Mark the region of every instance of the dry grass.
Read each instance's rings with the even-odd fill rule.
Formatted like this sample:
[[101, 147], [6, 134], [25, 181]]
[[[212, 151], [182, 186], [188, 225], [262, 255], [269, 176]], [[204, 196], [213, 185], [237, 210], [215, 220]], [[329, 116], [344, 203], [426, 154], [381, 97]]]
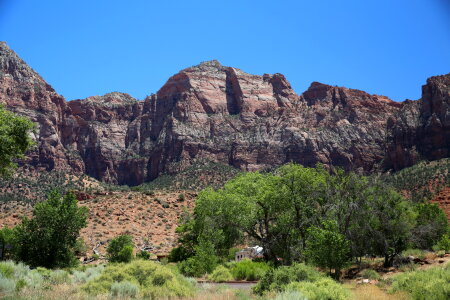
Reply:
[[62, 285], [55, 285], [48, 289], [32, 289], [26, 288], [16, 295], [12, 296], [12, 298], [8, 298], [6, 299], [40, 300], [92, 300], [104, 300], [108, 299], [107, 295], [103, 295], [95, 297], [87, 295], [81, 292], [78, 285], [60, 284]]
[[353, 299], [358, 300], [407, 300], [410, 298], [405, 294], [396, 293], [394, 294], [389, 294], [385, 291], [375, 285], [369, 284], [360, 285], [349, 287], [353, 295]]

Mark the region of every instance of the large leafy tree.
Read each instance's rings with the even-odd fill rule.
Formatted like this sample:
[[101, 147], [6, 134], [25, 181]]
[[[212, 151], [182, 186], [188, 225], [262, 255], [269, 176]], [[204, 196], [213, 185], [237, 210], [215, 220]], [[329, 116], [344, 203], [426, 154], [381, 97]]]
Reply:
[[[350, 243], [343, 234], [339, 233], [336, 222], [331, 221], [324, 221], [322, 227], [312, 227], [308, 230], [309, 234], [306, 251], [306, 257], [320, 267], [329, 269], [330, 275], [334, 275], [335, 279], [339, 280], [342, 268], [346, 266], [350, 258]], [[334, 270], [334, 274], [332, 274], [332, 270]]]
[[6, 110], [0, 104], [0, 176], [6, 176], [11, 175], [14, 170], [17, 166], [15, 160], [23, 158], [25, 153], [35, 144], [30, 134], [35, 130], [35, 125], [29, 120], [23, 117], [18, 116], [13, 113]]
[[15, 254], [17, 259], [33, 267], [41, 266], [49, 268], [73, 266], [76, 262], [74, 250], [80, 230], [86, 226], [88, 211], [87, 207], [78, 207], [76, 196], [72, 193], [68, 193], [63, 197], [57, 192], [55, 191], [49, 194], [48, 200], [39, 203], [34, 207], [33, 214], [31, 219], [25, 217], [19, 225], [14, 228], [14, 240]]

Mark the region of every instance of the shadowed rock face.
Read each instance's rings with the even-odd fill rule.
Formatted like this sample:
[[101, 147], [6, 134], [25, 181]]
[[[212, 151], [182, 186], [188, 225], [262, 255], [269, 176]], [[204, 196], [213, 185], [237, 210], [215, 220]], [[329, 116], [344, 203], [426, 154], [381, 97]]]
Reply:
[[257, 170], [274, 167], [290, 161], [312, 166], [319, 162], [329, 166], [341, 166], [348, 170], [367, 172], [384, 168], [400, 169], [423, 158], [434, 159], [449, 156], [449, 75], [430, 78], [423, 89], [423, 98], [418, 101], [394, 102], [386, 97], [368, 94], [362, 91], [327, 85], [315, 82], [301, 95], [296, 94], [284, 76], [280, 74], [251, 75], [235, 68], [222, 66], [218, 61], [211, 61], [183, 70], [171, 77], [156, 94], [139, 101], [126, 94], [114, 93], [66, 102], [35, 72], [29, 67], [4, 43], [0, 43], [0, 101], [13, 111], [26, 115], [39, 124], [38, 139], [40, 145], [25, 164], [33, 168], [54, 169], [66, 169], [87, 174], [103, 181], [134, 185], [155, 178], [163, 172], [174, 173], [188, 166], [196, 159], [203, 158], [232, 165], [243, 170]]
[[422, 86], [422, 98], [417, 101], [405, 101], [401, 110], [388, 120], [388, 134], [386, 160], [386, 167], [398, 170], [410, 166], [423, 159], [432, 160], [449, 157], [450, 153], [450, 74], [435, 76], [428, 79], [426, 85]]

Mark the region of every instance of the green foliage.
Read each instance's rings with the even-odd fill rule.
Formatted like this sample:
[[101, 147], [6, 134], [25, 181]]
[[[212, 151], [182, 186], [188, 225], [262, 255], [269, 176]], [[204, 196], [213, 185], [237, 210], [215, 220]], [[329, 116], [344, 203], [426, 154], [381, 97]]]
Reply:
[[131, 282], [125, 281], [121, 281], [123, 282], [116, 282], [111, 285], [110, 294], [111, 296], [116, 297], [128, 297], [135, 298], [139, 293], [139, 287], [138, 285]]
[[229, 269], [221, 265], [220, 265], [215, 268], [215, 269], [208, 277], [209, 280], [215, 282], [224, 282], [233, 280], [234, 278]]
[[[45, 278], [40, 274], [38, 270], [32, 270], [27, 266], [22, 263], [15, 263], [11, 261], [0, 262], [0, 293], [12, 293], [20, 290], [25, 287], [36, 289], [43, 288], [44, 286]], [[53, 271], [49, 271], [50, 275]]]
[[76, 265], [77, 261], [74, 254], [74, 249], [81, 229], [86, 226], [88, 210], [86, 207], [78, 207], [74, 193], [69, 193], [62, 197], [58, 192], [53, 192], [49, 196], [47, 201], [36, 204], [33, 211], [33, 216], [31, 219], [23, 218], [22, 223], [15, 228], [14, 233], [14, 249], [16, 258], [33, 267], [41, 266], [49, 268], [62, 267], [68, 267]]
[[423, 161], [411, 167], [402, 170], [393, 174], [387, 174], [382, 176], [382, 180], [399, 191], [403, 191], [407, 192], [409, 198], [416, 203], [424, 203], [431, 199], [435, 194], [441, 190], [441, 188], [450, 184], [450, 158], [445, 158], [440, 160], [429, 162]]
[[30, 134], [35, 130], [35, 124], [26, 118], [18, 116], [11, 112], [7, 111], [4, 107], [0, 105], [0, 177], [10, 176], [17, 166], [14, 160], [23, 158], [25, 153], [35, 144]]
[[351, 298], [350, 292], [342, 285], [328, 278], [322, 278], [314, 282], [302, 281], [304, 282], [293, 282], [289, 284], [286, 288], [287, 291], [296, 291], [309, 300], [346, 300]]
[[450, 234], [444, 234], [440, 240], [438, 242], [433, 248], [436, 250], [443, 250], [447, 253], [449, 253], [450, 251]]
[[140, 259], [147, 260], [150, 258], [150, 253], [144, 250], [141, 250], [140, 252], [136, 254], [136, 257]]
[[[151, 182], [145, 183], [133, 188], [134, 189], [145, 193], [149, 191], [170, 189], [199, 190], [209, 187], [218, 188], [224, 185], [222, 184], [241, 172], [239, 170], [227, 164], [219, 163], [204, 159], [195, 159], [192, 163], [192, 165], [186, 168], [185, 166], [178, 163], [172, 163], [169, 168], [177, 175], [165, 174], [161, 175]], [[182, 201], [180, 197], [178, 201]]]
[[110, 241], [107, 250], [107, 256], [110, 262], [130, 262], [133, 257], [133, 250], [134, 246], [131, 235], [120, 235]]
[[294, 290], [290, 290], [280, 293], [278, 293], [275, 298], [275, 300], [309, 300], [303, 296], [300, 292]]
[[310, 228], [308, 233], [309, 237], [307, 241], [306, 255], [307, 259], [311, 261], [320, 267], [329, 269], [331, 274], [331, 269], [335, 269], [334, 277], [339, 280], [340, 276], [340, 270], [347, 265], [350, 257], [350, 250], [349, 241], [341, 234], [337, 230], [337, 225], [332, 222], [324, 222], [323, 228], [314, 227]]
[[128, 282], [136, 285], [139, 289], [141, 295], [148, 298], [155, 299], [173, 297], [188, 297], [193, 295], [195, 291], [195, 285], [184, 277], [165, 266], [149, 261], [136, 260], [126, 264], [121, 263], [108, 265], [100, 276], [90, 281], [83, 286], [83, 290], [93, 295], [111, 292], [112, 287], [115, 283]]
[[90, 281], [100, 276], [103, 271], [105, 267], [102, 265], [98, 265], [87, 268], [83, 271], [78, 270], [74, 270], [72, 275], [73, 279], [73, 282], [78, 283], [85, 283]]
[[169, 254], [168, 258], [169, 262], [178, 262], [183, 261], [187, 259], [192, 256], [191, 252], [186, 249], [183, 245], [180, 245], [180, 246], [172, 248], [172, 249]]
[[211, 242], [204, 240], [202, 240], [195, 250], [196, 254], [186, 260], [181, 262], [178, 266], [182, 274], [187, 276], [200, 277], [206, 273], [210, 273], [216, 268], [218, 261], [218, 257], [214, 254], [214, 249]]
[[421, 249], [431, 249], [442, 237], [446, 233], [448, 229], [448, 223], [447, 218], [445, 214], [436, 204], [430, 203], [420, 203], [415, 206], [415, 210], [417, 215], [416, 222], [416, 226], [413, 228], [412, 239], [414, 247]]
[[88, 248], [85, 242], [82, 238], [78, 238], [76, 241], [76, 242], [73, 249], [75, 253], [75, 255], [80, 256], [86, 255]]
[[70, 277], [68, 272], [64, 270], [56, 270], [52, 272], [51, 271], [49, 278], [50, 283], [55, 285], [60, 284], [67, 283], [71, 281]]
[[280, 292], [285, 290], [285, 288], [289, 283], [299, 281], [307, 281], [314, 282], [324, 277], [324, 275], [313, 268], [304, 264], [294, 264], [291, 266], [283, 266], [275, 269], [271, 269], [267, 271], [258, 283], [254, 286], [253, 291], [257, 294], [261, 295], [266, 292], [273, 291]]
[[401, 253], [401, 256], [404, 257], [412, 256], [420, 259], [424, 259], [426, 255], [426, 252], [420, 249], [407, 249]]
[[248, 259], [244, 259], [232, 265], [231, 270], [233, 277], [237, 280], [242, 280], [253, 281], [261, 279], [264, 275], [270, 268], [265, 262], [254, 262]]
[[11, 258], [12, 254], [12, 248], [11, 248], [14, 242], [14, 231], [8, 227], [3, 227], [5, 228], [0, 229], [0, 260], [3, 260]]
[[361, 274], [363, 278], [373, 280], [378, 280], [382, 277], [374, 270], [370, 269], [365, 269]]
[[392, 266], [394, 260], [399, 254], [410, 246], [411, 238], [411, 231], [414, 226], [414, 214], [410, 202], [404, 201], [402, 197], [396, 192], [380, 185], [375, 187], [373, 197], [370, 203], [370, 216], [367, 216], [365, 221], [369, 229], [364, 235], [371, 242], [370, 246], [373, 254], [383, 256], [384, 258], [384, 266], [388, 267]]
[[414, 300], [445, 300], [450, 298], [450, 265], [448, 264], [444, 267], [436, 267], [425, 270], [415, 271], [397, 275], [393, 279], [391, 290], [393, 292], [404, 291], [410, 294], [411, 298]]
[[[321, 265], [337, 269], [337, 275], [348, 258], [360, 258], [367, 254], [384, 256], [386, 266], [391, 265], [395, 257], [409, 246], [415, 215], [410, 203], [406, 201], [396, 192], [379, 181], [365, 178], [353, 173], [347, 173], [337, 168], [330, 174], [320, 166], [309, 168], [293, 164], [288, 164], [271, 173], [252, 172], [239, 175], [225, 184], [223, 188], [216, 190], [208, 188], [199, 193], [193, 215], [184, 218], [177, 230], [180, 246], [172, 255], [178, 259], [188, 259], [196, 254], [196, 248], [200, 240], [209, 240], [214, 254], [221, 259], [228, 258], [229, 249], [245, 242], [244, 237], [263, 247], [264, 259], [275, 265], [305, 260], [307, 242], [318, 249], [327, 244], [328, 249], [324, 253], [336, 252], [332, 255], [328, 254], [328, 263], [324, 264], [325, 254], [320, 256], [321, 262], [313, 258], [316, 251], [309, 251], [312, 260]], [[323, 220], [335, 224], [334, 230], [321, 231]], [[332, 239], [339, 243], [329, 244], [316, 238], [310, 238], [311, 234]], [[194, 266], [196, 260], [192, 259], [186, 265]], [[339, 262], [331, 262], [335, 257]]]

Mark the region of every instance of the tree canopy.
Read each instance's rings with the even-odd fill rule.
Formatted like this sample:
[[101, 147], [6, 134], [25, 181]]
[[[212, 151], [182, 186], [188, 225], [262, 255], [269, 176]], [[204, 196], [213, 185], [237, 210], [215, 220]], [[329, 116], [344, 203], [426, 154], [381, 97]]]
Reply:
[[[275, 264], [290, 264], [297, 261], [306, 261], [308, 241], [310, 246], [324, 245], [324, 241], [331, 240], [336, 241], [333, 255], [339, 254], [340, 264], [332, 262], [335, 269], [343, 265], [346, 259], [358, 259], [365, 255], [378, 255], [385, 258], [385, 265], [391, 265], [395, 257], [412, 243], [411, 233], [416, 224], [417, 213], [413, 203], [404, 199], [399, 193], [382, 182], [339, 169], [328, 171], [321, 166], [310, 168], [295, 164], [287, 164], [270, 173], [250, 172], [239, 175], [225, 184], [223, 188], [216, 190], [209, 188], [204, 190], [199, 194], [193, 214], [186, 218], [178, 229], [180, 246], [174, 250], [173, 254], [183, 260], [196, 255], [201, 247], [200, 241], [209, 241], [208, 252], [212, 247], [217, 257], [225, 257], [233, 246], [245, 244], [253, 244], [263, 246], [265, 259]], [[430, 220], [429, 215], [437, 215], [432, 209], [422, 209], [421, 218], [417, 221], [428, 224]], [[433, 241], [437, 241], [445, 232], [442, 230], [433, 236]]]
[[87, 207], [78, 207], [76, 196], [72, 193], [68, 193], [62, 197], [58, 192], [54, 191], [49, 195], [48, 200], [36, 204], [34, 208], [32, 218], [23, 218], [22, 223], [14, 228], [14, 242], [13, 240], [14, 251], [17, 259], [24, 262], [33, 267], [41, 266], [49, 268], [62, 267], [69, 267], [76, 263], [74, 252], [80, 230], [86, 226], [88, 211]]
[[13, 113], [6, 110], [0, 104], [0, 176], [6, 176], [11, 175], [14, 170], [17, 166], [16, 160], [24, 157], [24, 155], [35, 143], [30, 134], [35, 130], [35, 124], [26, 118], [18, 116]]

